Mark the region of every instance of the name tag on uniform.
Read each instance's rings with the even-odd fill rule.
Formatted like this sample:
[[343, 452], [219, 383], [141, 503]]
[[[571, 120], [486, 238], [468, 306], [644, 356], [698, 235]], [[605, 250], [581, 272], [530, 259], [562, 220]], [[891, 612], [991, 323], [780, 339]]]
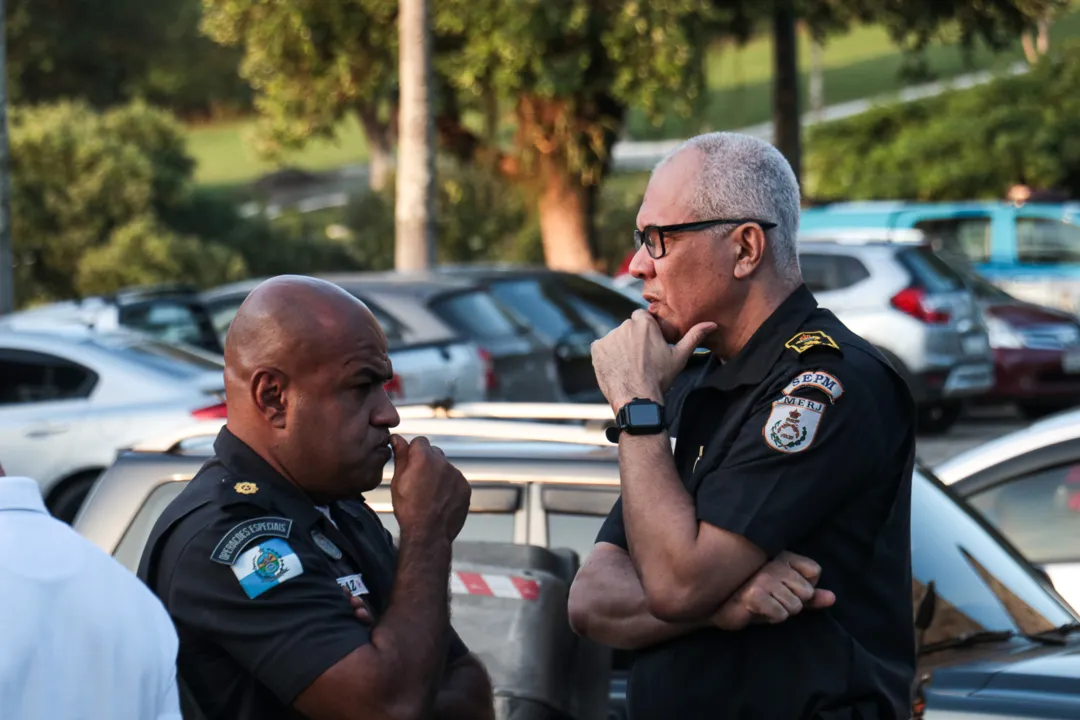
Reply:
[[337, 578], [337, 583], [354, 597], [370, 593], [363, 582], [361, 574], [350, 575]]

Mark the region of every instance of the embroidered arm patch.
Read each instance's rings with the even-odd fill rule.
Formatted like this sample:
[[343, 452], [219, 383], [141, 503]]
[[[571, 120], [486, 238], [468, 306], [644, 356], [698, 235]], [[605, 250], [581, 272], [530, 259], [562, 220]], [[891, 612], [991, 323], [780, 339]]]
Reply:
[[844, 388], [841, 382], [831, 374], [819, 370], [799, 373], [784, 389], [783, 393], [789, 396], [794, 392], [802, 388], [807, 388], [811, 387], [819, 389], [829, 395], [831, 399], [831, 403], [835, 403], [843, 394]]
[[806, 450], [813, 441], [826, 408], [825, 404], [802, 398], [786, 396], [772, 404], [772, 410], [762, 430], [765, 441], [771, 447], [781, 452], [791, 454]]
[[302, 574], [303, 568], [301, 561], [285, 540], [278, 538], [271, 538], [243, 552], [231, 567], [241, 586], [249, 598], [253, 599], [270, 589]]
[[261, 517], [242, 522], [228, 531], [212, 552], [211, 557], [213, 561], [228, 565], [232, 565], [237, 559], [238, 554], [251, 542], [259, 538], [268, 537], [288, 538], [291, 531], [292, 519], [278, 517]]

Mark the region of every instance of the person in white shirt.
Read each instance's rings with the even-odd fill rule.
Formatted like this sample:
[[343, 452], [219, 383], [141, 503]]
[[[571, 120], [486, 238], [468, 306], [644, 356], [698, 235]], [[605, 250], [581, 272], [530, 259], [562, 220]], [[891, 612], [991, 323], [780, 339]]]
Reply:
[[4, 720], [181, 720], [176, 676], [177, 633], [163, 605], [136, 576], [103, 551], [47, 512], [37, 483], [30, 478], [6, 477], [0, 466], [0, 717]]

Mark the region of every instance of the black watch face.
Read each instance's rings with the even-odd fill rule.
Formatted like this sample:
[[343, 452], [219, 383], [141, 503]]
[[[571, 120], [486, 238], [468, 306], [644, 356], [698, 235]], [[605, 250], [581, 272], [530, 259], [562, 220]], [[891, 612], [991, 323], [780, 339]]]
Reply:
[[651, 404], [628, 405], [627, 410], [630, 426], [657, 426], [662, 424], [663, 420], [661, 411], [658, 405]]

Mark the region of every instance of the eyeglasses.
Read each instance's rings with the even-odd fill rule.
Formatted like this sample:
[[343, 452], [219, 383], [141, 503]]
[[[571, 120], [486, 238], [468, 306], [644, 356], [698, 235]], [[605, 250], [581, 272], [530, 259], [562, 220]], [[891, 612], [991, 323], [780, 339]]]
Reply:
[[635, 250], [640, 249], [642, 245], [646, 245], [649, 255], [654, 259], [658, 259], [666, 255], [665, 234], [669, 234], [704, 230], [718, 225], [729, 224], [739, 225], [749, 223], [758, 224], [765, 232], [778, 226], [773, 222], [762, 221], [751, 218], [742, 218], [738, 219], [718, 219], [662, 226], [651, 225], [639, 230], [634, 230]]

